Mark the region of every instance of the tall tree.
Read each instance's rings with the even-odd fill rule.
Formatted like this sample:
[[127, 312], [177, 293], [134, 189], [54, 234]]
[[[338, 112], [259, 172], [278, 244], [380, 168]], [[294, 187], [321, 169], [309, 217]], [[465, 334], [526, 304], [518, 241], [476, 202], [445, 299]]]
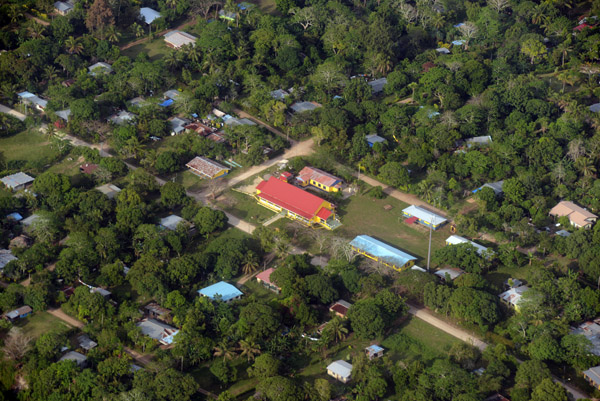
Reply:
[[107, 26], [114, 25], [115, 19], [111, 8], [107, 0], [95, 0], [93, 4], [90, 7], [87, 13], [87, 17], [85, 23], [88, 29], [95, 34], [100, 32], [102, 40], [104, 36], [104, 30]]

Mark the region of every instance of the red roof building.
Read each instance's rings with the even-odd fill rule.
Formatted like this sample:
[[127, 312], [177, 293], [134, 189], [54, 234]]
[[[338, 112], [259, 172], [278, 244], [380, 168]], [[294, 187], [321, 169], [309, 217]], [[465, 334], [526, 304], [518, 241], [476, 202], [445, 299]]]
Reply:
[[268, 181], [261, 182], [256, 188], [257, 192], [256, 197], [260, 204], [272, 210], [279, 212], [284, 212], [286, 217], [300, 222], [308, 226], [318, 224], [328, 229], [332, 229], [336, 228], [341, 224], [336, 219], [333, 205], [329, 202], [319, 197], [290, 184], [280, 180], [275, 177], [271, 177]]
[[276, 270], [274, 268], [270, 268], [260, 273], [256, 276], [257, 282], [262, 284], [262, 285], [275, 292], [278, 293], [281, 291], [281, 288], [271, 281], [270, 278], [271, 274]]
[[311, 185], [328, 192], [337, 192], [341, 189], [342, 181], [341, 179], [330, 174], [322, 170], [313, 167], [305, 166], [299, 173], [296, 179], [303, 186]]
[[98, 169], [98, 165], [96, 164], [90, 163], [86, 163], [79, 166], [79, 168], [80, 172], [84, 174], [91, 174], [97, 170]]
[[343, 300], [339, 300], [329, 308], [329, 311], [334, 313], [338, 316], [342, 318], [346, 318], [348, 311], [352, 305], [348, 302]]

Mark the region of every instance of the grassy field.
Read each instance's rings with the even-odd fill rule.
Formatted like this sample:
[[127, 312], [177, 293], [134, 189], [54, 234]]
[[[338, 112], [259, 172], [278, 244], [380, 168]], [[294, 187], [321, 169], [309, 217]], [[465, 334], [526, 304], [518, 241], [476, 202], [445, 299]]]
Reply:
[[169, 49], [165, 43], [163, 37], [159, 37], [151, 41], [147, 41], [137, 45], [131, 47], [123, 51], [122, 50], [122, 54], [131, 58], [135, 59], [137, 55], [141, 52], [146, 53], [151, 61], [155, 61], [165, 56]]
[[59, 162], [51, 166], [47, 171], [55, 173], [66, 174], [64, 175], [73, 176], [79, 173], [79, 166], [85, 162], [85, 158], [81, 157], [69, 155]]
[[55, 151], [51, 148], [50, 143], [43, 134], [36, 130], [22, 132], [12, 136], [4, 138], [0, 138], [0, 152], [6, 161], [20, 160], [29, 161], [37, 161], [50, 158], [55, 155]]
[[24, 334], [35, 339], [39, 337], [42, 334], [53, 331], [63, 332], [67, 332], [71, 327], [61, 320], [46, 312], [37, 312], [18, 322], [15, 326], [22, 328]]
[[[401, 211], [409, 205], [389, 196], [384, 199], [374, 199], [366, 195], [354, 195], [339, 205], [338, 212], [343, 225], [335, 231], [335, 234], [351, 239], [358, 235], [363, 234], [373, 236], [415, 256], [426, 259], [428, 248], [429, 228], [417, 224], [409, 225], [404, 222], [405, 219]], [[450, 229], [447, 225], [432, 233], [432, 252], [444, 246], [446, 238], [451, 235]], [[385, 205], [393, 206], [391, 210], [384, 210]]]
[[218, 206], [224, 210], [242, 219], [254, 224], [261, 224], [276, 214], [272, 211], [258, 204], [254, 198], [248, 195], [229, 189], [224, 194], [226, 198], [225, 200], [218, 202]]
[[485, 277], [492, 285], [492, 289], [495, 293], [499, 293], [503, 291], [503, 286], [505, 281], [510, 278], [516, 278], [526, 282], [532, 270], [537, 268], [535, 266], [511, 267], [501, 266], [493, 271], [485, 275]]

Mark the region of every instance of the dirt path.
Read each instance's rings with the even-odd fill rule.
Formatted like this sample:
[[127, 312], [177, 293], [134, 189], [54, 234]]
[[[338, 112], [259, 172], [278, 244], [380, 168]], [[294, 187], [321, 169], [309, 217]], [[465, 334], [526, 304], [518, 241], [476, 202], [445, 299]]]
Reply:
[[80, 328], [84, 327], [84, 323], [68, 315], [59, 308], [51, 308], [53, 309], [48, 309], [47, 312], [74, 327]]
[[243, 118], [247, 118], [255, 122], [264, 127], [271, 132], [289, 141], [293, 144], [298, 142], [292, 139], [289, 139], [289, 136], [278, 130], [270, 125], [255, 117], [247, 113], [240, 109], [234, 108], [234, 112]]
[[28, 13], [25, 13], [26, 18], [33, 20], [40, 24], [44, 26], [49, 26], [50, 24], [50, 23], [34, 16]]
[[25, 115], [19, 112], [4, 105], [0, 104], [0, 113], [3, 113], [8, 114], [20, 120], [20, 121], [24, 121], [26, 117]]
[[[24, 280], [19, 284], [25, 287], [27, 287], [30, 285], [31, 281], [31, 277], [28, 277], [28, 278]], [[44, 269], [46, 269], [50, 271], [54, 271], [56, 264], [57, 263], [52, 263], [54, 264], [49, 265]]]
[[[193, 19], [193, 20], [185, 22], [177, 27], [161, 31], [161, 32], [153, 34], [155, 38], [161, 36], [162, 36], [169, 32], [176, 30], [181, 30], [190, 25], [192, 25], [196, 23], [196, 19]], [[145, 42], [150, 39], [148, 35], [144, 37], [136, 40], [132, 42], [130, 42], [120, 47], [120, 50], [125, 50], [137, 45]]]
[[386, 194], [411, 205], [423, 206], [429, 210], [434, 212], [442, 216], [446, 216], [446, 212], [434, 207], [426, 202], [422, 201], [420, 198], [415, 195], [400, 191], [384, 184], [379, 181], [367, 176], [362, 173], [359, 178], [356, 172], [353, 176], [357, 177], [362, 181], [372, 186], [381, 186]]

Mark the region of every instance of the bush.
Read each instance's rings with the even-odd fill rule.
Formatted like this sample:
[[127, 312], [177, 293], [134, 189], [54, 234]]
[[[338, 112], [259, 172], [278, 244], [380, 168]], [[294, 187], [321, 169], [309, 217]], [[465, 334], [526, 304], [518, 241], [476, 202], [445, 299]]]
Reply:
[[380, 186], [375, 186], [368, 192], [369, 196], [370, 196], [375, 199], [384, 199], [386, 195], [385, 194], [382, 187]]

